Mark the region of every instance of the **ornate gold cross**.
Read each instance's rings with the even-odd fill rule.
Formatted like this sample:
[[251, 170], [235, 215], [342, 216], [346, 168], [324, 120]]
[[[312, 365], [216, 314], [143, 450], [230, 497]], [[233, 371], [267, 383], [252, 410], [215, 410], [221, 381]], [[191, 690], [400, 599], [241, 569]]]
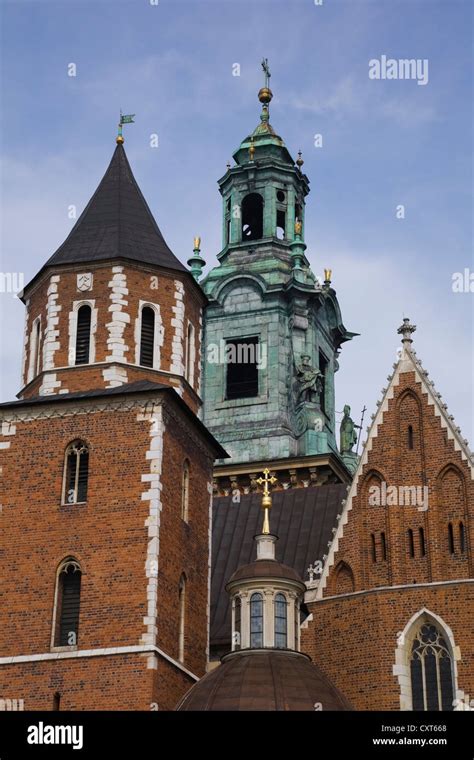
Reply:
[[264, 511], [264, 520], [262, 532], [264, 534], [270, 534], [269, 517], [269, 510], [272, 505], [272, 498], [270, 493], [269, 486], [277, 482], [277, 478], [274, 476], [270, 476], [270, 470], [266, 467], [263, 472], [264, 477], [256, 479], [257, 484], [263, 485], [262, 507]]

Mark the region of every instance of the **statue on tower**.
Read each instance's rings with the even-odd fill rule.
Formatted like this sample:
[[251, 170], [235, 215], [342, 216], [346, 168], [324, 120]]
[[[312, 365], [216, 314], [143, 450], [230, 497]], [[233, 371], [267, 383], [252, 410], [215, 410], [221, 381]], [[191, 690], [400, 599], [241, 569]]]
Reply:
[[351, 409], [349, 405], [344, 405], [344, 414], [340, 426], [340, 454], [349, 453], [353, 454], [352, 449], [357, 442], [358, 435], [357, 437], [356, 429], [360, 429], [362, 427], [355, 424], [350, 415]]
[[318, 401], [323, 388], [323, 376], [319, 369], [313, 368], [311, 364], [309, 355], [302, 355], [300, 364], [295, 365], [296, 376], [298, 384], [297, 391], [297, 403], [307, 401], [311, 402]]

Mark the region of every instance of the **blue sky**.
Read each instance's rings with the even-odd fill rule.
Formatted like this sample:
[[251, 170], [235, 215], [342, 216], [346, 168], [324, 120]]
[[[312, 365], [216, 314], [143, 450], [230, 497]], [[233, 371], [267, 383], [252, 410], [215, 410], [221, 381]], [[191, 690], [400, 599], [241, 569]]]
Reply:
[[[472, 293], [452, 293], [452, 273], [474, 268], [472, 256], [472, 3], [462, 0], [324, 0], [320, 7], [311, 0], [161, 0], [154, 6], [147, 0], [44, 1], [0, 2], [2, 19], [1, 142], [2, 154], [1, 243], [3, 272], [22, 271], [27, 282], [66, 237], [73, 223], [67, 209], [73, 203], [79, 215], [104, 172], [113, 151], [119, 109], [136, 115], [136, 124], [124, 128], [127, 154], [137, 179], [170, 247], [183, 262], [191, 255], [193, 235], [201, 234], [203, 255], [212, 267], [221, 246], [221, 205], [216, 183], [237, 145], [259, 121], [257, 92], [262, 83], [260, 59], [268, 56], [272, 73], [271, 122], [294, 156], [301, 147], [311, 188], [306, 207], [306, 251], [316, 274], [331, 267], [346, 328], [362, 335], [343, 347], [336, 382], [336, 409], [349, 402], [357, 419], [364, 403], [371, 414], [400, 345], [396, 330], [405, 315], [418, 325], [414, 346], [466, 437], [473, 441]], [[12, 399], [19, 388], [24, 306], [10, 294], [0, 292], [2, 376], [1, 399]], [[368, 61], [380, 57], [429, 59], [429, 81], [425, 87], [412, 80], [369, 80]], [[405, 205], [405, 219], [396, 219], [396, 206]], [[150, 134], [158, 134], [159, 148], [150, 148]], [[323, 135], [323, 147], [314, 147], [314, 134]], [[232, 76], [232, 64], [240, 63], [241, 76]], [[76, 77], [68, 77], [69, 63], [76, 63]]]

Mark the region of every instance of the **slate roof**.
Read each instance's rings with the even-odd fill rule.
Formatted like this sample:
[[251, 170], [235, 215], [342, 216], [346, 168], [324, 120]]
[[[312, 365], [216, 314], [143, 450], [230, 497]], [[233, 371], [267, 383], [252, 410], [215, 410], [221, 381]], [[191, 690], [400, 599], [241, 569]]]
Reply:
[[[347, 495], [347, 484], [330, 484], [318, 487], [276, 491], [273, 495], [273, 504], [270, 515], [271, 531], [280, 537], [276, 544], [276, 559], [296, 570], [303, 580], [307, 577], [307, 567], [328, 552], [328, 543], [333, 537], [332, 528], [337, 526], [337, 516], [342, 510], [341, 502]], [[229, 597], [224, 587], [237, 569], [254, 561], [256, 552], [254, 536], [260, 532], [262, 523], [261, 492], [241, 496], [240, 504], [232, 503], [232, 496], [213, 498], [213, 543], [211, 591], [211, 646], [223, 646], [230, 643], [231, 633], [231, 622]]]
[[45, 266], [51, 266], [83, 262], [93, 262], [116, 258], [122, 258], [180, 271], [187, 271], [167, 245], [161, 233], [134, 177], [122, 144], [118, 143], [106, 172], [97, 189], [65, 241], [47, 262]]

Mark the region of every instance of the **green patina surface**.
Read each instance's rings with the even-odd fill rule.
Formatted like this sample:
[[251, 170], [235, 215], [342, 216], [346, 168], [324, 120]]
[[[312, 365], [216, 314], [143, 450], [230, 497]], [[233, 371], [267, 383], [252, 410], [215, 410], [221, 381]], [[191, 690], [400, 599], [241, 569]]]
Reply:
[[[338, 368], [337, 357], [341, 344], [354, 336], [344, 328], [336, 294], [328, 282], [318, 282], [311, 270], [305, 254], [304, 233], [305, 198], [309, 191], [308, 179], [294, 161], [282, 140], [274, 131], [269, 122], [267, 99], [263, 106], [260, 124], [241, 144], [234, 154], [235, 163], [218, 182], [223, 201], [223, 248], [218, 257], [219, 263], [201, 283], [210, 301], [205, 314], [203, 341], [203, 421], [230, 454], [233, 462], [246, 462], [332, 452], [337, 454], [334, 397], [334, 375]], [[226, 400], [226, 364], [208, 361], [212, 348], [230, 340], [242, 340], [255, 336], [267, 349], [267, 362], [258, 372], [258, 396]], [[260, 195], [262, 208], [261, 232], [256, 239], [247, 239], [243, 229], [245, 198], [251, 194]], [[309, 390], [302, 393], [302, 382], [296, 373], [303, 354], [309, 356], [310, 380], [324, 369], [324, 394]], [[297, 217], [302, 224], [294, 228]]]

